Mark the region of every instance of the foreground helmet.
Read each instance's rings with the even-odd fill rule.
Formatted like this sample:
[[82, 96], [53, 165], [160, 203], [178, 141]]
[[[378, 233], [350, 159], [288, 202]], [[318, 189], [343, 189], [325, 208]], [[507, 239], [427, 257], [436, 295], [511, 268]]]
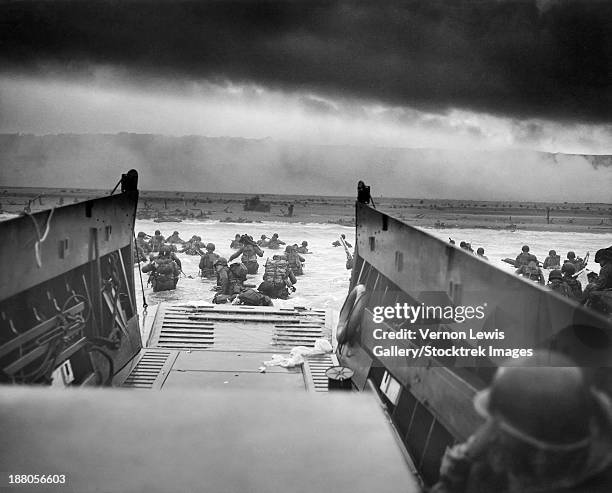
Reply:
[[612, 247], [608, 247], [608, 248], [601, 249], [596, 252], [594, 260], [597, 264], [605, 260], [612, 260]]
[[574, 275], [576, 271], [576, 267], [570, 262], [565, 262], [561, 268], [561, 272], [563, 273], [567, 273], [569, 275]]
[[576, 256], [575, 253], [576, 252], [570, 251], [567, 254], [567, 258], [571, 260], [575, 259]]
[[228, 263], [226, 259], [222, 257], [219, 257], [213, 264], [213, 266], [221, 265], [226, 266], [228, 265]]
[[[473, 401], [479, 415], [495, 420], [501, 429], [515, 438], [542, 449], [566, 449], [580, 448], [589, 444], [590, 424], [594, 412], [595, 400], [585, 384], [581, 370], [565, 357], [557, 354], [546, 354], [536, 352], [532, 358], [522, 358], [498, 369], [490, 388], [478, 393]], [[535, 362], [535, 358], [546, 358], [540, 363], [557, 366], [534, 367]]]
[[160, 230], [156, 230], [154, 234], [157, 235], [161, 235], [161, 234]]
[[529, 250], [530, 250], [528, 245], [524, 245], [522, 248], [522, 251], [525, 252], [529, 252]]
[[213, 243], [209, 243], [206, 245], [206, 249], [209, 250], [214, 251], [216, 247], [215, 246]]
[[549, 281], [551, 281], [554, 279], [562, 279], [562, 274], [561, 270], [555, 269], [556, 270], [552, 270], [549, 275]]
[[550, 250], [549, 253], [550, 256], [552, 256], [556, 255], [556, 251], [554, 250]]
[[168, 245], [164, 245], [159, 248], [159, 253], [163, 255], [167, 255], [171, 253], [172, 250], [171, 249]]

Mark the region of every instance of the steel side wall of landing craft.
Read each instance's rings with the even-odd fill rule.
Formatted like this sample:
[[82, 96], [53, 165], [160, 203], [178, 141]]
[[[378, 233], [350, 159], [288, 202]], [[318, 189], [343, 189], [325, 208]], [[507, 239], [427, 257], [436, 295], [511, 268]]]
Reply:
[[[451, 330], [504, 330], [505, 339], [493, 341], [496, 348], [526, 348], [549, 347], [553, 344], [570, 346], [573, 357], [581, 364], [587, 366], [612, 366], [612, 321], [550, 290], [518, 276], [505, 272], [478, 258], [423, 231], [416, 229], [365, 205], [357, 203], [357, 255], [419, 304], [434, 305], [445, 301], [450, 304], [476, 307], [486, 304], [484, 319], [447, 324]], [[501, 364], [506, 358], [491, 358], [494, 363]], [[352, 283], [356, 282], [358, 272], [353, 275]]]
[[[1, 222], [0, 263], [4, 281], [0, 286], [0, 300], [4, 300], [14, 295], [96, 259], [96, 241], [99, 257], [127, 246], [131, 244], [138, 197], [138, 192], [133, 191], [55, 208], [51, 216], [51, 210], [38, 212], [29, 217], [27, 215]], [[41, 237], [45, 234], [45, 229], [50, 216], [49, 231], [44, 241], [39, 244], [41, 267], [37, 264], [35, 246], [39, 238], [33, 219], [37, 222]]]

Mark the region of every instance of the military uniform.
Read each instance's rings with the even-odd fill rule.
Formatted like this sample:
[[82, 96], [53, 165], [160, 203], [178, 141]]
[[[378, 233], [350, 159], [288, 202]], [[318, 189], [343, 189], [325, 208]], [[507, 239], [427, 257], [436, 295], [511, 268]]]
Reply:
[[558, 255], [553, 254], [546, 257], [546, 258], [543, 264], [543, 268], [546, 269], [559, 268], [560, 266], [560, 256]]
[[164, 244], [164, 237], [157, 231], [156, 233], [151, 239], [149, 243], [150, 250], [153, 252], [159, 252], [161, 248]]
[[528, 252], [523, 252], [517, 256], [515, 262], [515, 267], [519, 268], [520, 267], [524, 265], [528, 265], [531, 261], [538, 262], [536, 256]]
[[543, 285], [545, 284], [544, 276], [542, 270], [533, 263], [529, 265], [522, 265], [516, 270], [516, 274], [519, 274], [528, 279]]
[[152, 262], [141, 269], [143, 273], [151, 272], [149, 282], [151, 283], [154, 292], [175, 289], [178, 281], [180, 271], [178, 266], [174, 260], [168, 255], [160, 255]]
[[180, 238], [179, 235], [178, 231], [175, 231], [171, 236], [166, 239], [167, 244], [168, 243], [175, 244], [183, 244], [186, 242]]
[[201, 277], [208, 278], [216, 278], [216, 273], [214, 267], [214, 263], [219, 257], [219, 255], [213, 252], [207, 252], [201, 257], [199, 264], [200, 273]]
[[474, 401], [477, 412], [488, 421], [465, 442], [448, 449], [442, 459], [439, 479], [429, 493], [604, 493], [612, 490], [612, 408], [609, 397], [588, 387], [581, 372], [569, 359], [553, 354], [555, 367], [529, 367], [529, 361], [520, 360], [498, 369], [490, 388], [477, 394]]
[[289, 290], [295, 291], [293, 285], [298, 281], [289, 267], [287, 260], [274, 255], [274, 259], [266, 261], [264, 276], [263, 277], [264, 282], [259, 286], [258, 290], [263, 293], [273, 298], [287, 299], [289, 295]]
[[245, 242], [244, 246], [243, 246], [229, 258], [230, 262], [241, 254], [242, 254], [241, 262], [245, 265], [249, 274], [256, 274], [258, 270], [259, 266], [257, 260], [257, 256], [262, 257], [264, 252], [255, 244], [251, 242]]
[[298, 276], [299, 275], [303, 275], [303, 270], [302, 263], [306, 260], [298, 254], [293, 248], [285, 252], [285, 256], [287, 259], [289, 268], [290, 268], [294, 275]]

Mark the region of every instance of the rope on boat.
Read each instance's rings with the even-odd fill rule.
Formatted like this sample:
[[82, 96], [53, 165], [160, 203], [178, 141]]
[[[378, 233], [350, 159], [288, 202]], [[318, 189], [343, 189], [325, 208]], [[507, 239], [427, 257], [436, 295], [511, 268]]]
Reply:
[[46, 221], [45, 230], [41, 237], [41, 235], [39, 226], [36, 220], [32, 214], [28, 212], [24, 213], [31, 218], [34, 224], [34, 225], [38, 239], [35, 243], [35, 256], [38, 268], [42, 268], [42, 263], [40, 251], [40, 246], [46, 239], [50, 230], [50, 223], [55, 209], [52, 207]]
[[143, 311], [146, 313], [148, 305], [146, 301], [145, 295], [144, 292], [144, 286], [142, 278], [142, 274], [140, 264], [140, 256], [138, 253], [136, 238], [134, 231], [133, 232], [134, 246], [136, 250], [136, 256], [138, 264], [139, 276], [140, 277], [141, 289], [143, 300]]

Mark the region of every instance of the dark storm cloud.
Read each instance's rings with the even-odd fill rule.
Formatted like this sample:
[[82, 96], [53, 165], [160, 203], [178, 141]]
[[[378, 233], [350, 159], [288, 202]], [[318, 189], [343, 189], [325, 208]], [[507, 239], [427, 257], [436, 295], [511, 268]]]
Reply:
[[402, 2], [333, 2], [280, 0], [259, 2], [229, 1], [14, 2], [0, 4], [0, 63], [10, 70], [36, 71], [50, 63], [78, 72], [90, 64], [123, 67], [139, 77], [159, 76], [170, 79], [247, 82], [277, 89], [304, 91], [331, 96], [347, 96], [434, 111], [460, 108], [522, 118], [530, 117], [597, 122], [611, 121], [612, 95], [611, 81], [612, 37], [609, 30], [612, 19], [612, 2], [595, 0], [567, 1], [426, 0]]

